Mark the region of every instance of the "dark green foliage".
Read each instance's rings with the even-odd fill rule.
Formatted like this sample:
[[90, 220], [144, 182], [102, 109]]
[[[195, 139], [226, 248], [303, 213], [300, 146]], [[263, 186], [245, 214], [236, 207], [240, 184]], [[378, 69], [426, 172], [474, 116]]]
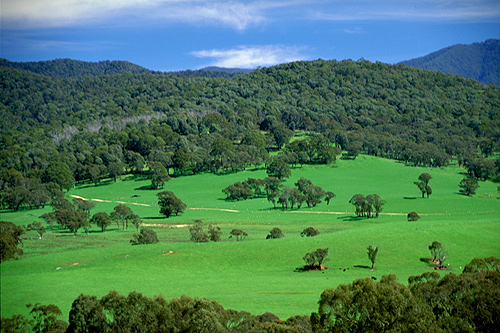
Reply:
[[479, 185], [476, 179], [472, 178], [463, 178], [459, 184], [460, 190], [460, 192], [468, 196], [470, 196], [476, 194], [476, 191], [478, 187], [479, 189]]
[[158, 204], [160, 207], [160, 214], [164, 215], [168, 218], [173, 214], [177, 215], [183, 212], [188, 206], [180, 200], [180, 199], [176, 197], [174, 193], [170, 191], [165, 191], [157, 193], [159, 199]]
[[402, 284], [397, 281], [395, 275], [383, 276], [380, 282], [375, 282], [370, 278], [360, 278], [348, 284], [341, 284], [337, 288], [325, 290], [321, 295], [318, 313], [311, 318], [314, 331], [341, 332], [375, 332], [390, 331], [397, 332], [420, 331], [435, 331], [434, 317], [431, 310], [424, 306], [424, 302], [419, 298], [415, 296]]
[[22, 246], [21, 236], [26, 232], [23, 228], [12, 223], [7, 221], [0, 221], [0, 263], [6, 260], [12, 259], [23, 254], [23, 250], [17, 246]]
[[369, 245], [367, 249], [368, 252], [367, 253], [368, 257], [372, 264], [371, 268], [372, 270], [374, 269], [374, 265], [376, 260], [376, 257], [378, 253], [378, 247], [373, 248], [372, 245]]
[[423, 199], [425, 194], [426, 194], [428, 198], [432, 193], [432, 189], [431, 188], [428, 184], [432, 177], [430, 174], [426, 173], [422, 173], [419, 177], [419, 181], [415, 181], [414, 183], [419, 189], [422, 193], [422, 197]]
[[205, 242], [209, 242], [209, 237], [203, 230], [203, 222], [200, 220], [194, 220], [194, 225], [189, 227], [189, 229], [191, 236], [191, 240], [194, 242], [198, 243]]
[[358, 217], [366, 216], [367, 218], [371, 218], [374, 211], [375, 213], [375, 217], [378, 217], [380, 212], [383, 210], [383, 205], [387, 202], [384, 200], [382, 200], [380, 196], [376, 194], [371, 194], [365, 197], [364, 195], [360, 194], [356, 194], [351, 198], [349, 202], [355, 206], [355, 212]]
[[36, 231], [38, 234], [40, 239], [44, 238], [43, 237], [43, 235], [46, 231], [45, 227], [41, 225], [41, 223], [36, 221], [32, 223], [27, 225], [25, 228], [26, 231]]
[[283, 238], [284, 236], [281, 229], [276, 227], [274, 227], [266, 237], [266, 239], [274, 239]]
[[407, 218], [408, 221], [416, 221], [421, 218], [420, 217], [416, 212], [412, 211], [413, 212], [408, 213]]
[[[400, 160], [405, 163], [437, 167], [447, 165], [451, 156], [464, 156], [479, 149], [486, 155], [499, 149], [494, 138], [500, 127], [496, 112], [500, 104], [500, 88], [481, 84], [455, 76], [365, 61], [319, 61], [297, 62], [257, 70], [225, 79], [186, 76], [174, 74], [151, 73], [90, 76], [83, 78], [58, 79], [20, 70], [0, 66], [0, 79], [4, 84], [0, 100], [3, 116], [0, 120], [1, 170], [15, 170], [47, 185], [50, 181], [65, 189], [73, 182], [92, 182], [98, 186], [104, 177], [117, 178], [122, 167], [125, 172], [141, 172], [145, 162], [160, 162], [166, 168], [173, 168], [175, 175], [204, 172], [234, 172], [264, 161], [276, 147], [283, 147], [287, 164], [330, 163], [339, 152], [334, 149], [339, 147], [353, 154], [364, 153]], [[9, 182], [1, 185], [3, 205], [15, 209], [45, 204], [47, 200], [28, 202], [26, 193], [35, 191], [21, 184]], [[483, 167], [470, 169], [482, 179], [498, 175], [500, 166], [482, 162]], [[288, 142], [293, 130], [308, 131], [307, 138]], [[62, 61], [60, 73], [67, 72]]]
[[230, 233], [229, 239], [230, 238], [235, 237], [237, 242], [238, 241], [243, 240], [244, 238], [248, 236], [249, 235], [245, 232], [239, 229], [233, 229]]
[[329, 260], [326, 258], [328, 255], [328, 248], [318, 248], [317, 250], [306, 254], [303, 258], [307, 265], [305, 268], [308, 269], [324, 269], [323, 263]]
[[2, 318], [0, 328], [2, 333], [13, 332], [48, 332], [61, 333], [66, 332], [68, 325], [67, 323], [57, 318], [58, 316], [62, 315], [62, 313], [58, 306], [51, 304], [45, 306], [38, 303], [34, 305], [27, 304], [27, 308], [32, 308], [30, 312], [31, 320], [21, 315], [14, 315], [10, 318]]
[[111, 61], [87, 62], [69, 59], [57, 59], [48, 61], [30, 62], [11, 62], [5, 59], [0, 59], [0, 66], [25, 70], [44, 75], [59, 78], [66, 78], [75, 77], [80, 78], [89, 76], [112, 75], [127, 73], [145, 73], [150, 71], [142, 67], [126, 61]]
[[308, 227], [301, 232], [301, 236], [304, 237], [304, 236], [309, 237], [316, 236], [320, 234], [319, 230], [315, 229], [312, 227]]
[[221, 236], [222, 232], [220, 228], [221, 227], [209, 225], [209, 229], [208, 232], [210, 241], [217, 242], [221, 240]]
[[169, 176], [166, 168], [159, 162], [150, 162], [149, 165], [149, 176], [151, 180], [151, 186], [154, 190], [155, 189], [163, 188], [165, 182], [170, 180], [170, 176]]
[[401, 64], [405, 64], [409, 66], [446, 73], [460, 75], [464, 77], [474, 79], [484, 84], [494, 83], [500, 87], [500, 40], [496, 39], [489, 39], [481, 43], [475, 43], [467, 45], [459, 44], [442, 49], [425, 56], [401, 62]]
[[128, 225], [129, 223], [134, 221], [137, 217], [133, 212], [130, 207], [127, 206], [123, 204], [122, 204], [115, 206], [113, 212], [111, 212], [110, 216], [112, 221], [113, 221], [117, 224], [118, 230], [121, 223], [123, 230], [128, 229]]
[[267, 167], [267, 171], [268, 176], [277, 178], [281, 181], [286, 178], [290, 177], [291, 173], [291, 171], [289, 165], [283, 159], [279, 158], [275, 158]]
[[151, 229], [142, 228], [139, 234], [134, 234], [132, 239], [129, 242], [133, 245], [152, 244], [160, 242], [155, 231]]
[[495, 271], [500, 272], [500, 259], [499, 259], [495, 257], [490, 257], [486, 258], [475, 258], [468, 264], [464, 267], [463, 273], [472, 273], [488, 271]]
[[90, 223], [96, 224], [99, 228], [100, 227], [102, 232], [105, 232], [108, 226], [111, 225], [111, 217], [105, 212], [98, 212], [91, 217]]
[[444, 248], [440, 242], [436, 241], [435, 241], [428, 247], [433, 257], [432, 260], [434, 263], [436, 268], [440, 269], [445, 268], [444, 263], [444, 262], [448, 257], [448, 251]]
[[96, 296], [80, 294], [73, 302], [69, 315], [69, 326], [67, 332], [81, 333], [102, 332], [106, 332], [108, 327], [107, 319], [101, 301], [98, 300]]

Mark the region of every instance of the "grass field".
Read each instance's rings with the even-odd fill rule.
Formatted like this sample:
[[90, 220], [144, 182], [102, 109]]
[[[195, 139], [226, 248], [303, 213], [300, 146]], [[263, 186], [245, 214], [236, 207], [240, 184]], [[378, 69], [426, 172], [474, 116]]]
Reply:
[[[467, 197], [458, 193], [462, 169], [454, 165], [441, 169], [409, 167], [395, 161], [362, 155], [355, 160], [339, 160], [335, 166], [306, 166], [292, 170], [292, 177], [285, 182], [290, 187], [301, 177], [306, 177], [324, 189], [333, 191], [337, 195], [328, 206], [324, 202], [315, 207], [289, 211], [276, 210], [263, 198], [234, 202], [224, 200], [223, 188], [237, 181], [266, 177], [265, 171], [261, 169], [226, 175], [207, 174], [174, 178], [164, 188], [172, 191], [189, 206], [184, 214], [166, 219], [160, 215], [155, 190], [148, 190], [149, 181], [140, 177], [129, 176], [117, 182], [99, 186], [83, 185], [70, 190], [66, 195], [95, 200], [96, 206], [91, 212], [110, 211], [120, 203], [125, 203], [149, 225], [173, 226], [190, 224], [196, 219], [221, 227], [223, 242], [195, 244], [189, 241], [188, 227], [154, 227], [161, 241], [153, 245], [131, 246], [129, 241], [136, 229], [118, 230], [114, 224], [103, 234], [94, 226], [88, 236], [82, 231], [76, 236], [56, 227], [39, 240], [32, 231], [24, 242], [24, 257], [20, 260], [1, 263], [1, 317], [27, 313], [26, 303], [56, 304], [62, 309], [66, 320], [72, 301], [81, 293], [101, 296], [114, 289], [125, 295], [134, 290], [149, 296], [161, 294], [168, 299], [185, 294], [194, 297], [205, 297], [218, 302], [225, 307], [259, 314], [269, 311], [284, 319], [297, 314], [309, 314], [316, 310], [321, 292], [359, 277], [375, 277], [395, 273], [404, 284], [409, 276], [433, 270], [419, 258], [429, 256], [428, 246], [437, 239], [449, 252], [448, 271], [456, 273], [475, 257], [500, 256], [500, 202], [495, 183], [481, 181], [477, 196]], [[377, 193], [387, 202], [379, 219], [355, 219], [354, 208], [348, 201], [356, 193], [368, 194]], [[326, 271], [296, 272], [295, 269], [304, 265], [302, 258], [306, 253], [328, 246], [330, 253]], [[27, 210], [19, 212], [1, 212], [1, 219], [23, 225], [39, 220], [38, 216], [52, 209], [47, 207], [42, 210]], [[419, 190], [413, 183], [423, 171], [434, 176], [430, 183], [433, 193], [429, 199], [422, 199]], [[370, 271], [366, 249], [369, 244], [380, 247], [374, 271]], [[229, 240], [229, 232], [234, 228], [245, 230], [249, 235], [242, 243]], [[281, 228], [286, 238], [266, 241], [266, 236], [273, 227]], [[311, 226], [321, 231], [321, 235], [309, 238], [300, 238], [300, 231]], [[406, 222], [406, 213], [416, 211], [422, 218], [417, 222]]]

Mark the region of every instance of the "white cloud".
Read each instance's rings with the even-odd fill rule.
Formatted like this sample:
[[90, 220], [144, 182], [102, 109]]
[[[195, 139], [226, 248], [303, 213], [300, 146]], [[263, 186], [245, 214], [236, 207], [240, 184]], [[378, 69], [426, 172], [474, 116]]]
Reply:
[[149, 24], [152, 20], [169, 23], [174, 22], [206, 23], [219, 24], [242, 30], [253, 24], [258, 24], [266, 20], [265, 12], [270, 9], [285, 6], [294, 6], [290, 3], [273, 1], [265, 2], [256, 1], [198, 0], [59, 0], [2, 0], [1, 14], [3, 27], [18, 28], [59, 27], [88, 24], [95, 22], [105, 22], [117, 18], [124, 17]]
[[276, 45], [268, 45], [266, 46], [241, 46], [237, 48], [226, 50], [205, 50], [193, 52], [191, 54], [200, 58], [214, 58], [215, 60], [209, 65], [230, 68], [255, 68], [259, 66], [267, 66], [301, 60], [306, 60], [307, 56], [301, 53], [305, 49], [302, 47], [291, 47]]
[[485, 21], [494, 20], [498, 21], [500, 18], [500, 1], [496, 0], [477, 0], [473, 1], [467, 0], [394, 0], [381, 3], [373, 0], [362, 0], [355, 2], [339, 1], [333, 2], [329, 5], [325, 5], [321, 10], [314, 9], [309, 12], [309, 18], [315, 20], [346, 21], [385, 20], [437, 21], [446, 20], [452, 20]]

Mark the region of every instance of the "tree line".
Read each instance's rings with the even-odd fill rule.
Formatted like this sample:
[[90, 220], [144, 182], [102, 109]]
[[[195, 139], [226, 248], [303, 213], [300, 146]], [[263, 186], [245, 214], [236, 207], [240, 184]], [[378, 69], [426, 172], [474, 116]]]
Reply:
[[[15, 315], [1, 320], [2, 332], [48, 331], [53, 332], [247, 332], [338, 332], [342, 331], [371, 332], [391, 331], [474, 332], [495, 332], [500, 325], [500, 259], [493, 257], [482, 259], [476, 258], [469, 263], [460, 274], [450, 273], [442, 277], [436, 272], [427, 272], [421, 275], [408, 277], [408, 285], [398, 282], [395, 275], [385, 275], [378, 283], [370, 278], [359, 278], [350, 283], [326, 290], [321, 294], [318, 304], [318, 310], [310, 315], [296, 315], [284, 320], [269, 312], [254, 316], [248, 312], [226, 309], [215, 301], [185, 296], [168, 301], [161, 296], [148, 297], [134, 291], [125, 296], [113, 291], [99, 298], [93, 295], [80, 294], [72, 303], [67, 322], [61, 319], [61, 310], [55, 305], [30, 305], [30, 316]], [[326, 249], [318, 249], [321, 255]]]

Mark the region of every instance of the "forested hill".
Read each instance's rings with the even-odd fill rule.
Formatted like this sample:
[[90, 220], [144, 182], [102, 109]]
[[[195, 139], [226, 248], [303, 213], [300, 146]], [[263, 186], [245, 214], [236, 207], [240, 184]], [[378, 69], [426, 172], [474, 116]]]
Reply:
[[484, 84], [494, 83], [500, 86], [500, 40], [490, 39], [482, 43], [476, 43], [469, 45], [464, 45], [460, 44], [451, 46], [425, 56], [401, 62], [401, 64], [424, 69], [438, 71], [445, 73], [461, 75], [461, 76], [474, 79]]
[[[335, 145], [353, 156], [364, 153], [398, 159], [418, 165], [441, 166], [447, 164], [452, 156], [460, 156], [462, 162], [479, 152], [487, 155], [500, 150], [500, 87], [488, 86], [458, 76], [423, 70], [401, 65], [390, 65], [365, 61], [317, 61], [284, 64], [228, 78], [189, 77], [160, 73], [147, 73], [60, 79], [0, 66], [0, 114], [0, 170], [13, 169], [33, 177], [41, 177], [50, 165], [67, 166], [76, 180], [92, 179], [92, 170], [104, 170], [115, 163], [130, 165], [139, 158], [146, 162], [159, 162], [181, 174], [221, 170], [235, 170], [269, 159], [268, 151], [284, 148], [288, 155], [288, 163], [296, 163], [299, 154], [302, 162], [331, 161], [331, 157], [318, 159], [317, 154], [330, 144]], [[289, 136], [298, 130], [305, 131], [316, 137], [309, 148], [288, 145]], [[496, 171], [490, 168], [486, 178]], [[45, 180], [54, 179], [46, 175]], [[310, 156], [303, 156], [307, 150]]]
[[11, 62], [5, 59], [0, 59], [0, 66], [25, 70], [51, 77], [62, 78], [93, 76], [110, 75], [128, 73], [142, 73], [151, 72], [147, 69], [126, 61], [111, 61], [87, 62], [69, 59], [57, 59], [48, 61], [32, 62]]

